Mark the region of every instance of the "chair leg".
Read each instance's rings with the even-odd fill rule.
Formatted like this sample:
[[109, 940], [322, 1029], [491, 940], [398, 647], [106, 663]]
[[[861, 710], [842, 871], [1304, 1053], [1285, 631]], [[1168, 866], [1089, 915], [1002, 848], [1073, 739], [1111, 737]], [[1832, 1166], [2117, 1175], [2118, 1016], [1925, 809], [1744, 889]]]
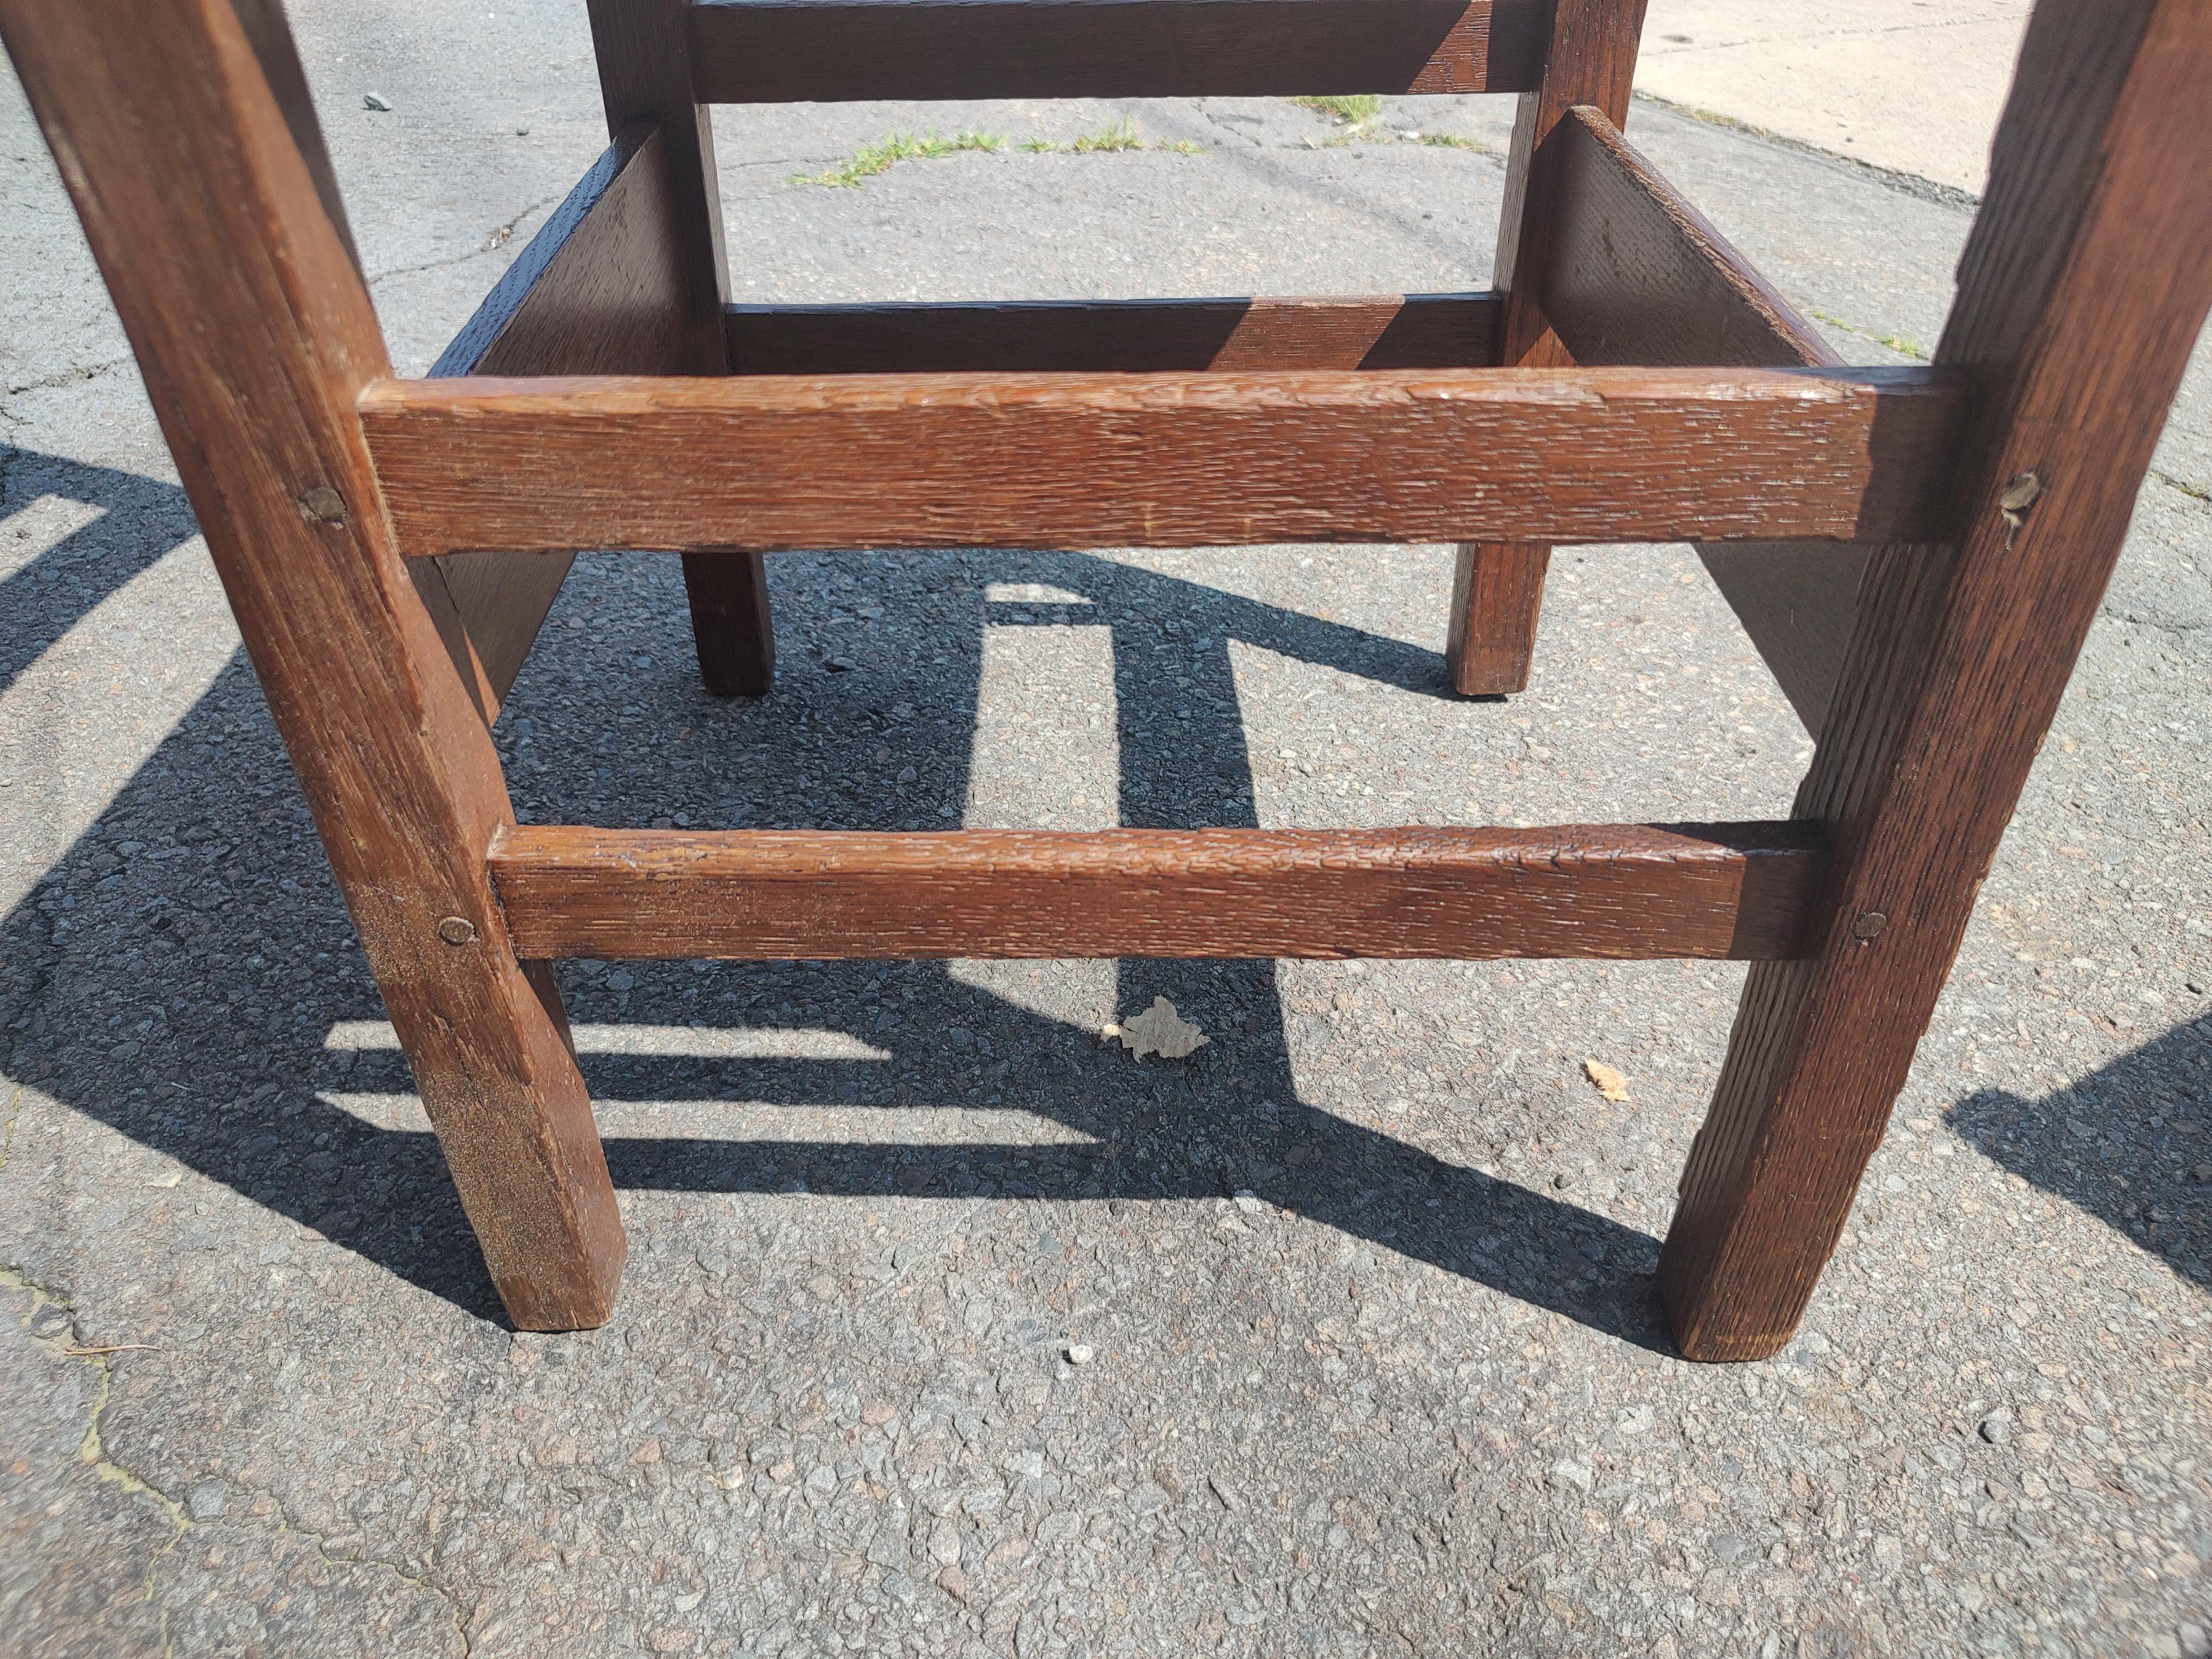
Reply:
[[1545, 547], [1464, 543], [1459, 547], [1445, 657], [1447, 670], [1454, 690], [1462, 696], [1517, 694], [1528, 686], [1550, 550]]
[[102, 8], [0, 6], [0, 30], [77, 204], [264, 692], [498, 1290], [519, 1327], [556, 1329], [602, 1323], [611, 1314], [626, 1248], [608, 1173], [550, 977], [514, 960], [488, 869], [491, 841], [512, 820], [495, 749], [394, 545], [354, 410], [362, 386], [390, 374], [370, 301], [339, 225], [314, 187], [321, 143], [304, 101], [286, 119], [263, 62], [283, 70], [291, 53], [274, 7], [249, 8], [263, 27], [250, 36], [228, 4], [131, 6], [126, 27]]
[[[1553, 9], [1542, 86], [1521, 96], [1508, 166], [1492, 282], [1504, 299], [1497, 362], [1506, 367], [1561, 368], [1572, 362], [1536, 302], [1549, 239], [1548, 219], [1556, 187], [1539, 158], [1545, 140], [1573, 106], [1599, 106], [1617, 127], [1625, 125], [1644, 14], [1644, 0], [1560, 0]], [[1460, 548], [1446, 653], [1451, 684], [1462, 696], [1519, 693], [1528, 684], [1549, 548], [1542, 546], [1466, 544]]]
[[758, 551], [730, 550], [684, 554], [683, 567], [702, 684], [715, 696], [763, 696], [772, 689], [775, 661], [773, 621], [763, 557]]
[[1825, 823], [1835, 861], [1809, 959], [1752, 969], [1710, 1114], [1692, 1152], [1658, 1278], [1683, 1352], [1699, 1359], [1758, 1359], [1789, 1340], [1842, 1229], [2117, 561], [2137, 493], [2212, 298], [2212, 270], [2201, 252], [2212, 234], [2212, 132], [2196, 118], [2212, 63], [2206, 0], [2039, 0], [1993, 151], [1990, 187], [1960, 268], [1959, 297], [1934, 361], [1972, 368], [1984, 395], [1955, 478], [1961, 535], [1954, 550], [1887, 546], [1867, 568], [1850, 639], [1796, 816]]

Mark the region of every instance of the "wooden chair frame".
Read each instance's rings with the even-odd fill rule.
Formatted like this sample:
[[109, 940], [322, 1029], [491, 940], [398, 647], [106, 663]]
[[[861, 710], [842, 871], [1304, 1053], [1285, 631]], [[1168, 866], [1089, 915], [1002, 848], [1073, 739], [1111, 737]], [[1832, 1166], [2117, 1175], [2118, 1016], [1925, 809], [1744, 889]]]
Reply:
[[[1753, 962], [1711, 1115], [1691, 1153], [1659, 1277], [1683, 1352], [1711, 1360], [1764, 1357], [1787, 1341], [1839, 1232], [2122, 544], [2136, 490], [2212, 294], [2212, 0], [2039, 0], [1942, 346], [1929, 368], [1850, 369], [1621, 139], [1642, 0], [590, 0], [613, 143], [425, 380], [393, 379], [277, 0], [0, 0], [3, 33], [85, 224], [491, 1273], [518, 1327], [588, 1327], [611, 1315], [626, 1242], [548, 960], [557, 957], [1350, 956], [1734, 957]], [[519, 827], [488, 730], [575, 550], [605, 546], [681, 551], [708, 685], [765, 690], [773, 656], [760, 555], [793, 547], [1156, 545], [1464, 538], [1450, 659], [1464, 691], [1520, 685], [1551, 543], [1692, 541], [1819, 742], [1790, 821], [1716, 827], [908, 835]], [[772, 307], [729, 306], [705, 101], [1328, 91], [1519, 92], [1495, 294], [1337, 301]]]

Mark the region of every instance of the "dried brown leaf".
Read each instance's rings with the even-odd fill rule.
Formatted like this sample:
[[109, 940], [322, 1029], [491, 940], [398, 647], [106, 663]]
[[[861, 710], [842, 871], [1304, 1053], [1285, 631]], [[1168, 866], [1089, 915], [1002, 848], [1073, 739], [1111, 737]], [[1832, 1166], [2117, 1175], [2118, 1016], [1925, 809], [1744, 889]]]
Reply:
[[1584, 1073], [1607, 1101], [1618, 1103], [1628, 1100], [1627, 1079], [1620, 1071], [1601, 1061], [1593, 1059], [1583, 1061]]

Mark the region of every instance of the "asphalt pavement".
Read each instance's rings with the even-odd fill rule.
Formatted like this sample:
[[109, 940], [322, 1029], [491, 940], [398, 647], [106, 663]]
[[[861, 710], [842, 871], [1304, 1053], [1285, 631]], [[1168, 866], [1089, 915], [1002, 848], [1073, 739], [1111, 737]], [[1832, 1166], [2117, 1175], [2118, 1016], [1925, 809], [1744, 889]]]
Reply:
[[[633, 1245], [615, 1322], [575, 1336], [517, 1335], [501, 1319], [54, 167], [11, 79], [0, 82], [0, 1649], [27, 1655], [1606, 1655], [2206, 1654], [2212, 1619], [2206, 1345], [2212, 1280], [2212, 842], [2203, 763], [2212, 696], [2212, 371], [2198, 362], [2142, 495], [2130, 544], [1850, 1224], [1796, 1342], [1770, 1363], [1703, 1368], [1673, 1356], [1649, 1279], [1742, 978], [1725, 963], [564, 964], [561, 973]], [[1448, 548], [786, 555], [770, 562], [782, 659], [773, 697], [720, 703], [699, 691], [674, 561], [595, 555], [572, 575], [498, 728], [518, 808], [538, 821], [771, 826], [1498, 823], [1753, 817], [1784, 813], [1811, 744], [1686, 549], [1576, 549], [1555, 561], [1529, 693], [1460, 702], [1443, 682]], [[1362, 130], [1284, 100], [793, 107], [717, 117], [734, 290], [761, 301], [1443, 290], [1486, 283], [1510, 109], [1503, 100], [1399, 99]], [[422, 371], [604, 142], [580, 5], [310, 4], [293, 18], [400, 371]], [[1970, 185], [1910, 179], [1645, 101], [1628, 132], [1855, 362], [1913, 362], [1934, 349], [1972, 208]], [[1189, 1060], [1136, 1060], [1099, 1032], [1164, 995], [1209, 1037]], [[897, 132], [1006, 140], [826, 184]]]

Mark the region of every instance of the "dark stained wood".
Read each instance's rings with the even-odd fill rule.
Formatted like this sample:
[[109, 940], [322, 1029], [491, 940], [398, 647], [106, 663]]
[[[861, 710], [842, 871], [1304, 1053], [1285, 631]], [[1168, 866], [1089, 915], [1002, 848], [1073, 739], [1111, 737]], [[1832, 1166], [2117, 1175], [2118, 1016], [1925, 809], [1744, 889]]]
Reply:
[[[1829, 827], [1837, 852], [1809, 962], [1752, 970], [1711, 1112], [1684, 1174], [1681, 1204], [1662, 1253], [1659, 1279], [1683, 1352], [1699, 1359], [1762, 1358], [1785, 1344], [1838, 1237], [2109, 577], [2160, 428], [2212, 300], [2212, 125], [2201, 118], [2212, 71], [2212, 0], [2039, 0], [1994, 149], [1991, 182], [1960, 267], [1960, 295], [1936, 360], [1972, 372], [1983, 398], [1955, 485], [1966, 527], [1952, 560], [1885, 547], [1869, 566], [1856, 624], [1796, 816]], [[2043, 492], [2011, 526], [2006, 500], [2031, 473]]]
[[[1549, 233], [1548, 216], [1559, 186], [1539, 167], [1544, 142], [1570, 109], [1584, 104], [1601, 109], [1616, 125], [1626, 123], [1645, 0], [1554, 0], [1544, 40], [1541, 74], [1520, 99], [1508, 163], [1492, 284], [1503, 298], [1497, 362], [1509, 367], [1562, 367], [1573, 361], [1543, 319], [1538, 301]], [[1459, 547], [1446, 650], [1447, 675], [1463, 696], [1516, 691], [1528, 684], [1541, 592], [1551, 556], [1548, 545], [1468, 541]]]
[[1547, 549], [1468, 543], [1459, 548], [1445, 659], [1453, 690], [1461, 696], [1496, 696], [1520, 692], [1528, 683], [1548, 558]]
[[1212, 369], [1464, 368], [1490, 366], [1495, 359], [1498, 309], [1492, 295], [1477, 293], [1316, 298], [1237, 298], [1108, 301], [913, 303], [729, 307], [726, 314], [730, 364], [733, 374], [1145, 372]]
[[772, 690], [775, 657], [770, 599], [763, 554], [757, 550], [725, 549], [682, 554], [688, 596], [703, 686], [712, 696], [764, 696]]
[[1499, 362], [1508, 366], [1555, 367], [1574, 361], [1550, 330], [1540, 304], [1553, 216], [1561, 192], [1548, 173], [1552, 162], [1547, 139], [1572, 107], [1589, 105], [1601, 112], [1616, 130], [1626, 126], [1646, 0], [1557, 0], [1541, 83], [1518, 100], [1492, 285], [1504, 299]]
[[[0, 31], [70, 187], [380, 987], [499, 1291], [518, 1325], [550, 1329], [602, 1323], [611, 1310], [625, 1249], [608, 1173], [550, 981], [518, 963], [488, 880], [483, 850], [511, 815], [493, 747], [396, 552], [352, 408], [360, 387], [390, 373], [368, 293], [260, 63], [228, 0], [106, 7], [64, 0], [0, 0]], [[445, 944], [438, 930], [446, 921], [468, 943]]]
[[[429, 371], [433, 378], [545, 374], [677, 373], [688, 345], [683, 326], [682, 233], [671, 210], [665, 142], [659, 131], [647, 127], [608, 147], [505, 272]], [[654, 368], [625, 367], [648, 362]]]
[[[709, 108], [694, 94], [688, 0], [586, 0], [610, 133], [618, 142], [641, 127], [659, 130], [666, 166], [667, 213], [683, 240], [684, 319], [690, 341], [685, 373], [720, 376], [728, 368], [723, 312], [731, 295]], [[746, 582], [742, 565], [733, 561], [686, 560], [684, 573], [703, 681], [719, 696], [734, 684], [766, 685], [773, 672], [773, 636], [765, 586]], [[702, 623], [724, 622], [729, 629], [724, 637], [709, 641], [696, 633]]]
[[1961, 382], [1923, 370], [1605, 370], [1306, 371], [1265, 374], [902, 376], [391, 381], [366, 392], [362, 411], [403, 546], [416, 555], [471, 549], [1197, 545], [1290, 541], [1437, 540], [1474, 528], [1498, 540], [1612, 541], [1884, 536], [1930, 532], [1927, 491], [1960, 402]]
[[1596, 364], [1795, 366], [1838, 367], [1842, 362], [1813, 328], [1627, 141], [1601, 111], [1584, 106], [1566, 112], [1547, 141], [1547, 174], [1555, 187], [1548, 254], [1535, 291], [1541, 310], [1577, 363]]
[[1124, 957], [1768, 958], [1795, 954], [1824, 860], [1817, 836], [1784, 824], [1615, 826], [1531, 830], [965, 831], [926, 834], [788, 831], [700, 832], [520, 827], [501, 834], [491, 858], [509, 927], [531, 954], [603, 957], [861, 958]]
[[1134, 96], [1253, 96], [1337, 94], [1515, 92], [1533, 85], [1543, 57], [1543, 0], [712, 0], [690, 7], [696, 95], [704, 103]]
[[[643, 128], [626, 143], [610, 146], [514, 262], [429, 372], [434, 377], [563, 374], [681, 374], [689, 362], [680, 230], [672, 216], [665, 146], [658, 129]], [[467, 660], [460, 663], [488, 722], [495, 718], [568, 574], [574, 556], [507, 552], [447, 557], [435, 562]]]
[[[1551, 187], [1558, 192], [1540, 297], [1543, 313], [1566, 348], [1581, 364], [1838, 366], [1841, 361], [1814, 331], [1595, 108], [1571, 110], [1548, 139]], [[1852, 623], [1859, 584], [1870, 550], [1845, 543], [1701, 547], [1700, 556], [1809, 732], [1819, 733]]]
[[618, 143], [643, 129], [660, 131], [670, 190], [669, 216], [683, 239], [683, 268], [694, 373], [716, 374], [726, 367], [720, 313], [730, 295], [709, 112], [692, 94], [685, 0], [586, 0], [610, 138]]

